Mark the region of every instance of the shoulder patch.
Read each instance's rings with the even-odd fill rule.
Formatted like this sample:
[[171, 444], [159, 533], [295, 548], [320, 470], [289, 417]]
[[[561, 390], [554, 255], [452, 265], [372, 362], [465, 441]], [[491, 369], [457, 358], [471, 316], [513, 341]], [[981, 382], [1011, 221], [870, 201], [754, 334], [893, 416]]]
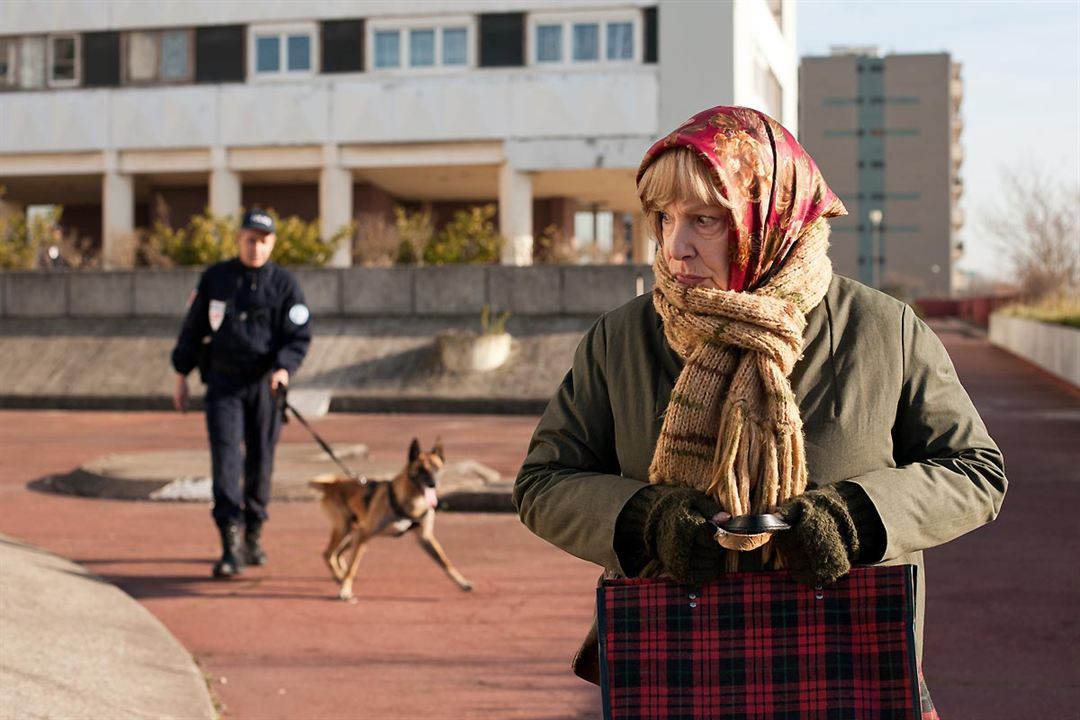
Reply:
[[310, 317], [310, 312], [306, 305], [302, 304], [295, 304], [289, 309], [288, 314], [289, 319], [295, 326], [302, 326], [307, 323]]

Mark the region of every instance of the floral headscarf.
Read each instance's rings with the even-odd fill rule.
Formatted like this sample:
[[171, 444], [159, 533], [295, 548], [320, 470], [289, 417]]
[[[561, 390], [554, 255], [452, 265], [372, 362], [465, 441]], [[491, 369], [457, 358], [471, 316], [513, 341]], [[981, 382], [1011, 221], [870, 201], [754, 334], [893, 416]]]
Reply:
[[715, 170], [722, 194], [729, 200], [737, 231], [732, 237], [728, 288], [738, 291], [754, 289], [775, 272], [784, 261], [803, 228], [819, 217], [834, 217], [848, 214], [842, 202], [827, 185], [812, 158], [782, 125], [759, 111], [743, 107], [718, 106], [696, 114], [648, 150], [636, 175], [639, 183], [645, 171], [660, 154], [675, 147], [686, 147], [695, 151]]

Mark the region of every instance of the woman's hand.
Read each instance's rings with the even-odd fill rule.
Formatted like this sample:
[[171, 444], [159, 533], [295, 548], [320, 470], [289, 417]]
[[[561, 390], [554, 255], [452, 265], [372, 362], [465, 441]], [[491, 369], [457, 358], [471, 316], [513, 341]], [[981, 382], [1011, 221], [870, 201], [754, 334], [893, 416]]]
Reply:
[[845, 502], [835, 488], [826, 486], [819, 489], [814, 489], [792, 499], [779, 508], [778, 512], [792, 527], [775, 535], [772, 541], [793, 578], [800, 583], [818, 587], [830, 584], [847, 574], [851, 568], [851, 562], [858, 554], [858, 537], [853, 520]]
[[698, 490], [653, 485], [657, 492], [646, 519], [644, 533], [645, 544], [652, 557], [660, 562], [668, 576], [677, 583], [685, 585], [699, 585], [718, 577], [723, 571], [724, 550], [715, 539], [716, 527], [708, 520], [721, 511], [719, 505]]

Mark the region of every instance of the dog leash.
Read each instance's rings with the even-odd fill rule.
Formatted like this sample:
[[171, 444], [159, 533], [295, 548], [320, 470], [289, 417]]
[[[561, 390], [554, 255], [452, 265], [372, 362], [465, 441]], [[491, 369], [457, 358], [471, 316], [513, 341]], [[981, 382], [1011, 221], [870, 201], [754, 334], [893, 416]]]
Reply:
[[287, 401], [287, 386], [281, 385], [276, 392], [276, 398], [281, 410], [283, 424], [288, 422], [286, 411], [290, 411], [308, 431], [314, 439], [329, 456], [346, 474], [349, 478], [358, 481], [361, 485], [365, 485], [369, 482], [366, 477], [357, 473], [346, 466], [334, 452], [330, 445], [316, 432], [297, 409]]

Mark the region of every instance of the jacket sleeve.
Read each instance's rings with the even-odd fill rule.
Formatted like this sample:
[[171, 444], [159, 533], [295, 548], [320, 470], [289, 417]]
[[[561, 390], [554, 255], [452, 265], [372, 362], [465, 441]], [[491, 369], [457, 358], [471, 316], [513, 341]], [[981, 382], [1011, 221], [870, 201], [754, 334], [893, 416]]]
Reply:
[[608, 392], [604, 321], [602, 317], [583, 339], [576, 350], [572, 368], [548, 404], [533, 435], [527, 456], [514, 484], [513, 502], [524, 524], [534, 533], [566, 552], [614, 571], [623, 573], [613, 546], [616, 520], [627, 500], [645, 485], [644, 481], [622, 477], [616, 464], [615, 427]]
[[980, 416], [959, 381], [946, 350], [931, 329], [906, 308], [902, 318], [904, 378], [893, 431], [896, 468], [882, 469], [847, 480], [862, 487], [880, 517], [886, 533], [882, 561], [945, 543], [996, 519], [1007, 487], [1002, 454], [989, 436]]
[[298, 282], [290, 275], [288, 289], [285, 294], [279, 321], [280, 325], [278, 329], [280, 342], [275, 359], [275, 369], [286, 369], [291, 377], [295, 375], [307, 354], [311, 340], [311, 327], [310, 314]]
[[175, 346], [171, 355], [171, 362], [175, 370], [182, 375], [186, 375], [197, 366], [204, 339], [211, 334], [208, 313], [209, 294], [206, 289], [207, 279], [204, 271], [194, 291]]

